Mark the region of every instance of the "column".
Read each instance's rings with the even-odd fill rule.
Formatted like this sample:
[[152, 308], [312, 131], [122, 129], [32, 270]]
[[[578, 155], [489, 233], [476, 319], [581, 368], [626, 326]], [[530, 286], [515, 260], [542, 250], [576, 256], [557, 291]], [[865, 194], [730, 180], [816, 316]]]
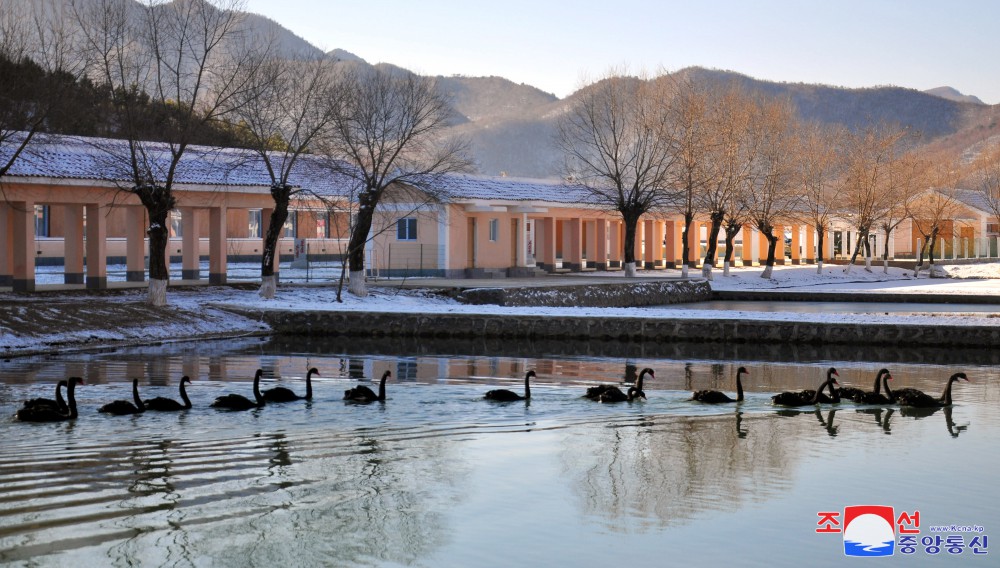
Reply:
[[691, 225], [691, 233], [688, 238], [689, 262], [691, 267], [697, 267], [700, 263], [700, 245], [702, 224], [694, 220]]
[[623, 223], [617, 220], [609, 221], [609, 229], [608, 260], [609, 268], [614, 267], [620, 269], [622, 268], [623, 250], [623, 236], [622, 232], [623, 228]]
[[547, 217], [536, 221], [536, 246], [537, 252], [536, 256], [540, 261], [541, 268], [549, 272], [555, 271], [556, 253], [556, 237], [555, 233], [556, 225], [556, 219], [551, 217]]
[[636, 269], [639, 270], [644, 266], [643, 248], [644, 230], [644, 222], [641, 218], [636, 224], [634, 248], [633, 250], [633, 254], [636, 264]]
[[816, 244], [816, 230], [811, 226], [805, 226], [806, 240], [806, 263], [811, 264], [816, 263], [816, 256], [815, 252]]
[[181, 208], [182, 222], [182, 280], [200, 280], [200, 238], [198, 228], [198, 209], [188, 207], [186, 208]]
[[79, 204], [69, 204], [64, 206], [64, 284], [84, 284], [84, 253], [83, 249], [84, 237], [83, 206]]
[[87, 221], [86, 226], [86, 288], [91, 289], [107, 289], [107, 263], [106, 220], [100, 204], [87, 204], [85, 208]]
[[[593, 262], [593, 268], [597, 268], [599, 264], [606, 264], [606, 255], [601, 257], [598, 253], [598, 246], [597, 225], [605, 222], [602, 219], [598, 221], [585, 221], [584, 224], [585, 233], [584, 238], [585, 243], [584, 252], [584, 257], [586, 261], [585, 267], [589, 267]], [[607, 247], [601, 247], [602, 250]]]
[[129, 206], [125, 208], [126, 222], [126, 282], [145, 282], [146, 233], [146, 225], [145, 208], [138, 206]]
[[607, 270], [609, 264], [608, 241], [608, 221], [604, 219], [598, 219], [595, 223], [594, 235], [595, 241], [594, 246], [595, 268], [599, 270]]
[[749, 237], [745, 242], [745, 246], [749, 245], [750, 251], [750, 266], [760, 265], [760, 242], [762, 239], [760, 232], [753, 228], [744, 226], [744, 230], [749, 229], [747, 233]]
[[11, 215], [12, 211], [10, 205], [4, 201], [0, 200], [0, 287], [11, 287], [13, 280], [13, 259], [14, 255], [13, 222]]
[[657, 220], [652, 223], [653, 263], [655, 268], [664, 268], [664, 222], [661, 220]]
[[227, 284], [227, 251], [228, 247], [227, 236], [227, 207], [212, 207], [209, 211], [209, 283], [216, 285]]
[[794, 265], [802, 264], [800, 251], [801, 241], [801, 225], [792, 225], [791, 244], [791, 263]]
[[645, 269], [650, 270], [654, 268], [655, 264], [654, 221], [649, 219], [641, 221], [643, 229], [644, 241], [642, 251], [642, 265]]
[[33, 292], [35, 288], [35, 227], [34, 202], [11, 202], [9, 207], [11, 211], [12, 227], [13, 260], [12, 265], [13, 271], [12, 287], [15, 292]]
[[583, 268], [582, 245], [582, 220], [579, 218], [573, 218], [564, 223], [563, 268], [567, 268], [575, 271], [579, 271]]

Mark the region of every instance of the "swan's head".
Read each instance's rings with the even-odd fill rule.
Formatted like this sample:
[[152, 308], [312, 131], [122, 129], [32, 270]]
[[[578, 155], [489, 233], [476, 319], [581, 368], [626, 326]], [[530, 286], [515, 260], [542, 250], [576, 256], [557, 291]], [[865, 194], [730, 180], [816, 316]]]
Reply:
[[69, 380], [69, 385], [85, 384], [83, 378], [79, 377], [71, 377]]
[[964, 380], [968, 382], [969, 380], [964, 372], [958, 372], [960, 373], [956, 373], [951, 377], [951, 381], [962, 380]]
[[748, 374], [748, 373], [747, 369], [743, 366], [742, 366], [738, 368], [737, 373], [738, 374]]
[[879, 378], [883, 376], [884, 375], [890, 375], [890, 379], [891, 377], [889, 370], [885, 368], [883, 368], [879, 370], [877, 374], [877, 378]]
[[526, 373], [525, 378], [531, 377], [535, 377], [537, 376], [535, 371], [534, 370], [530, 370]]
[[653, 369], [649, 368], [645, 368], [641, 371], [640, 376], [643, 375], [648, 374], [650, 377], [655, 379], [655, 373]]
[[[837, 371], [834, 367], [829, 368], [829, 369], [827, 373], [828, 378], [832, 379], [835, 376], [839, 377], [839, 373]], [[836, 381], [833, 382], [836, 384]]]
[[320, 374], [317, 368], [313, 367], [307, 371], [307, 375], [311, 375], [316, 374], [316, 375]]
[[190, 384], [191, 382], [190, 376], [184, 375], [181, 380], [181, 384], [186, 383]]

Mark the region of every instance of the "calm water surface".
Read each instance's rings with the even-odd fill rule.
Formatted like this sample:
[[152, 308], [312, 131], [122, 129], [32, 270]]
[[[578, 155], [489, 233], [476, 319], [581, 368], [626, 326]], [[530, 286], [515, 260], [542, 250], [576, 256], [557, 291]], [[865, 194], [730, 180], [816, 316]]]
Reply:
[[[930, 536], [930, 525], [982, 525], [986, 536], [1000, 538], [995, 472], [1000, 465], [995, 440], [1000, 430], [996, 362], [992, 354], [958, 350], [888, 351], [884, 349], [756, 348], [752, 346], [501, 343], [451, 344], [313, 341], [261, 341], [254, 339], [13, 360], [0, 363], [0, 413], [9, 418], [25, 398], [51, 395], [53, 382], [68, 375], [82, 375], [88, 383], [76, 389], [81, 418], [66, 424], [26, 424], [0, 419], [0, 564], [40, 566], [336, 565], [415, 566], [582, 566], [683, 564], [761, 566], [839, 565], [845, 562], [842, 534], [816, 534], [818, 512], [840, 512], [852, 505], [889, 505], [897, 512], [920, 513], [920, 536]], [[889, 366], [895, 387], [914, 386], [937, 394], [952, 371], [965, 370], [973, 382], [956, 386], [954, 407], [926, 414], [846, 403], [779, 412], [768, 397], [781, 390], [815, 388], [830, 365], [838, 367], [843, 383], [870, 388], [877, 369]], [[250, 396], [253, 370], [265, 368], [264, 389], [277, 383], [304, 393], [303, 375], [311, 365], [320, 369], [313, 400], [232, 413], [207, 408], [215, 397], [232, 391]], [[178, 378], [191, 375], [191, 411], [114, 418], [96, 413], [98, 405], [130, 395], [130, 377], [139, 377], [141, 395], [177, 397]], [[579, 398], [587, 385], [618, 381], [648, 365], [658, 376], [646, 384], [647, 402], [604, 405]], [[989, 564], [1000, 551], [929, 554], [922, 548], [882, 561], [892, 565]], [[716, 388], [732, 393], [734, 370], [747, 365], [747, 400], [738, 407], [688, 403], [691, 389]], [[358, 406], [340, 401], [344, 390], [385, 370], [392, 370], [387, 403]], [[520, 391], [525, 370], [537, 369], [530, 404], [483, 402], [482, 393], [498, 386]]]

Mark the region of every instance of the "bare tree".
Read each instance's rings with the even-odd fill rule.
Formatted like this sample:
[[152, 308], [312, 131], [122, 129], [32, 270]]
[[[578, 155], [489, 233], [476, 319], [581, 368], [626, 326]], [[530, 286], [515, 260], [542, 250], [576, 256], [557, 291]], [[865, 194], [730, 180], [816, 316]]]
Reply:
[[0, 179], [6, 174], [37, 135], [45, 130], [45, 125], [59, 109], [66, 87], [72, 85], [79, 78], [84, 66], [74, 50], [73, 39], [59, 12], [48, 13], [43, 4], [25, 2], [21, 0], [0, 0], [0, 126]]
[[[736, 195], [748, 174], [752, 161], [747, 142], [750, 121], [749, 100], [745, 92], [734, 86], [722, 95], [712, 100], [710, 134], [713, 140], [710, 144], [706, 161], [707, 179], [703, 192], [697, 196], [699, 208], [708, 212], [711, 222], [709, 230], [706, 254], [702, 270], [702, 276], [709, 280], [713, 279], [712, 271], [716, 262], [716, 254], [719, 233], [728, 217], [730, 222], [742, 222]], [[730, 238], [728, 225], [726, 235], [726, 275], [732, 258], [732, 245], [736, 232]], [[738, 209], [730, 214], [730, 208]], [[738, 234], [738, 224], [735, 228]]]
[[889, 248], [893, 233], [899, 225], [912, 216], [911, 205], [914, 201], [927, 187], [927, 178], [929, 163], [927, 158], [912, 151], [906, 153], [892, 165], [889, 174], [889, 181], [886, 190], [889, 194], [888, 205], [877, 224], [883, 235], [883, 249], [882, 256], [884, 273], [888, 273]]
[[981, 191], [993, 217], [992, 221], [1000, 224], [1000, 143], [995, 143], [985, 149], [973, 160], [968, 169], [976, 188]]
[[931, 278], [944, 276], [934, 264], [934, 250], [942, 233], [953, 230], [964, 206], [957, 196], [957, 183], [961, 176], [961, 171], [957, 158], [939, 154], [931, 159], [926, 182], [929, 188], [914, 199], [910, 207], [910, 214], [914, 228], [922, 237], [922, 243], [919, 250], [917, 262], [914, 271], [914, 277], [918, 277], [923, 267], [924, 251], [928, 256], [928, 273]]
[[596, 205], [621, 215], [624, 229], [623, 252], [626, 277], [636, 276], [635, 244], [639, 218], [652, 211], [665, 208], [669, 203], [667, 189], [673, 157], [669, 141], [662, 137], [664, 115], [662, 108], [666, 94], [660, 84], [610, 71], [604, 78], [581, 91], [571, 107], [559, 123], [556, 141], [564, 156], [567, 176], [585, 187]]
[[331, 134], [324, 140], [322, 152], [336, 160], [333, 164], [337, 172], [357, 182], [360, 188], [356, 218], [352, 228], [347, 253], [349, 265], [349, 292], [359, 296], [366, 296], [365, 269], [365, 245], [369, 241], [376, 210], [390, 185], [397, 188], [414, 187], [425, 193], [433, 193], [436, 180], [447, 174], [470, 169], [466, 141], [458, 138], [444, 139], [443, 134], [451, 116], [451, 106], [447, 97], [438, 90], [433, 80], [402, 72], [395, 72], [380, 68], [356, 68], [345, 76], [343, 96], [334, 107]]
[[816, 125], [803, 125], [800, 131], [797, 146], [802, 158], [797, 161], [796, 181], [804, 192], [802, 203], [807, 216], [806, 221], [813, 225], [817, 233], [817, 274], [822, 274], [824, 257], [825, 236], [831, 225], [832, 220], [836, 215], [842, 201], [841, 191], [843, 187], [838, 178], [842, 173], [842, 163], [839, 151], [844, 134], [844, 130]]
[[[872, 125], [860, 131], [849, 133], [845, 138], [845, 170], [843, 192], [845, 203], [844, 216], [849, 219], [858, 232], [856, 245], [845, 271], [849, 272], [864, 246], [870, 251], [870, 234], [891, 207], [894, 197], [890, 188], [893, 179], [891, 174], [902, 152], [903, 140], [908, 134], [906, 130], [879, 125]], [[871, 272], [870, 252], [865, 258], [865, 270]]]
[[271, 180], [270, 190], [275, 206], [271, 214], [262, 252], [260, 296], [272, 300], [276, 295], [277, 279], [274, 266], [279, 237], [288, 216], [289, 205], [292, 199], [304, 193], [322, 202], [329, 197], [317, 194], [313, 188], [295, 185], [296, 167], [304, 153], [309, 153], [332, 119], [334, 106], [341, 97], [334, 67], [334, 61], [321, 57], [289, 59], [283, 56], [270, 56], [258, 70], [250, 69], [252, 77], [247, 81], [249, 87], [233, 99], [234, 108], [233, 116], [239, 119], [248, 132], [250, 147], [263, 163]]
[[672, 208], [682, 215], [684, 222], [684, 231], [682, 237], [682, 276], [687, 277], [689, 267], [695, 260], [690, 258], [691, 239], [695, 238], [695, 245], [700, 244], [700, 235], [691, 235], [691, 228], [699, 201], [712, 184], [712, 171], [709, 164], [709, 156], [717, 142], [712, 136], [710, 96], [707, 89], [687, 77], [669, 79], [671, 95], [664, 109], [666, 116], [665, 127], [662, 132], [665, 140], [662, 144], [673, 152], [671, 179], [671, 186], [677, 190]]
[[[242, 0], [196, 0], [166, 3], [156, 0], [147, 0], [140, 6], [130, 0], [96, 0], [89, 2], [74, 0], [74, 10], [83, 31], [85, 45], [93, 63], [92, 74], [109, 86], [114, 94], [114, 109], [123, 142], [103, 145], [110, 163], [127, 182], [119, 189], [137, 197], [146, 208], [149, 219], [149, 302], [155, 305], [165, 305], [169, 271], [166, 250], [169, 239], [167, 217], [176, 204], [173, 188], [178, 166], [189, 147], [204, 127], [222, 116], [253, 75], [252, 71], [261, 61], [260, 45], [245, 30]], [[150, 99], [172, 110], [167, 119], [151, 125], [149, 115], [143, 111]]]
[[751, 146], [754, 160], [745, 190], [742, 195], [745, 202], [748, 215], [762, 236], [768, 240], [768, 251], [765, 269], [760, 277], [770, 279], [776, 258], [775, 251], [781, 235], [773, 235], [775, 224], [779, 219], [789, 217], [797, 208], [801, 197], [795, 191], [794, 177], [796, 153], [794, 148], [795, 116], [790, 103], [782, 100], [769, 101], [758, 101], [755, 105], [751, 127]]

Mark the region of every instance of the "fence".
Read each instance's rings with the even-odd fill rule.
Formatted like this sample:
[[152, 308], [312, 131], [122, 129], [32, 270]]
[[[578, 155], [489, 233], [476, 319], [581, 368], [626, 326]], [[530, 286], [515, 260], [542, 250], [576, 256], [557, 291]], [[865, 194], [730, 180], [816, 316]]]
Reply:
[[395, 242], [373, 248], [368, 269], [370, 277], [379, 278], [429, 277], [442, 276], [445, 268], [443, 262], [445, 249], [444, 245], [437, 245], [414, 243], [401, 243]]

